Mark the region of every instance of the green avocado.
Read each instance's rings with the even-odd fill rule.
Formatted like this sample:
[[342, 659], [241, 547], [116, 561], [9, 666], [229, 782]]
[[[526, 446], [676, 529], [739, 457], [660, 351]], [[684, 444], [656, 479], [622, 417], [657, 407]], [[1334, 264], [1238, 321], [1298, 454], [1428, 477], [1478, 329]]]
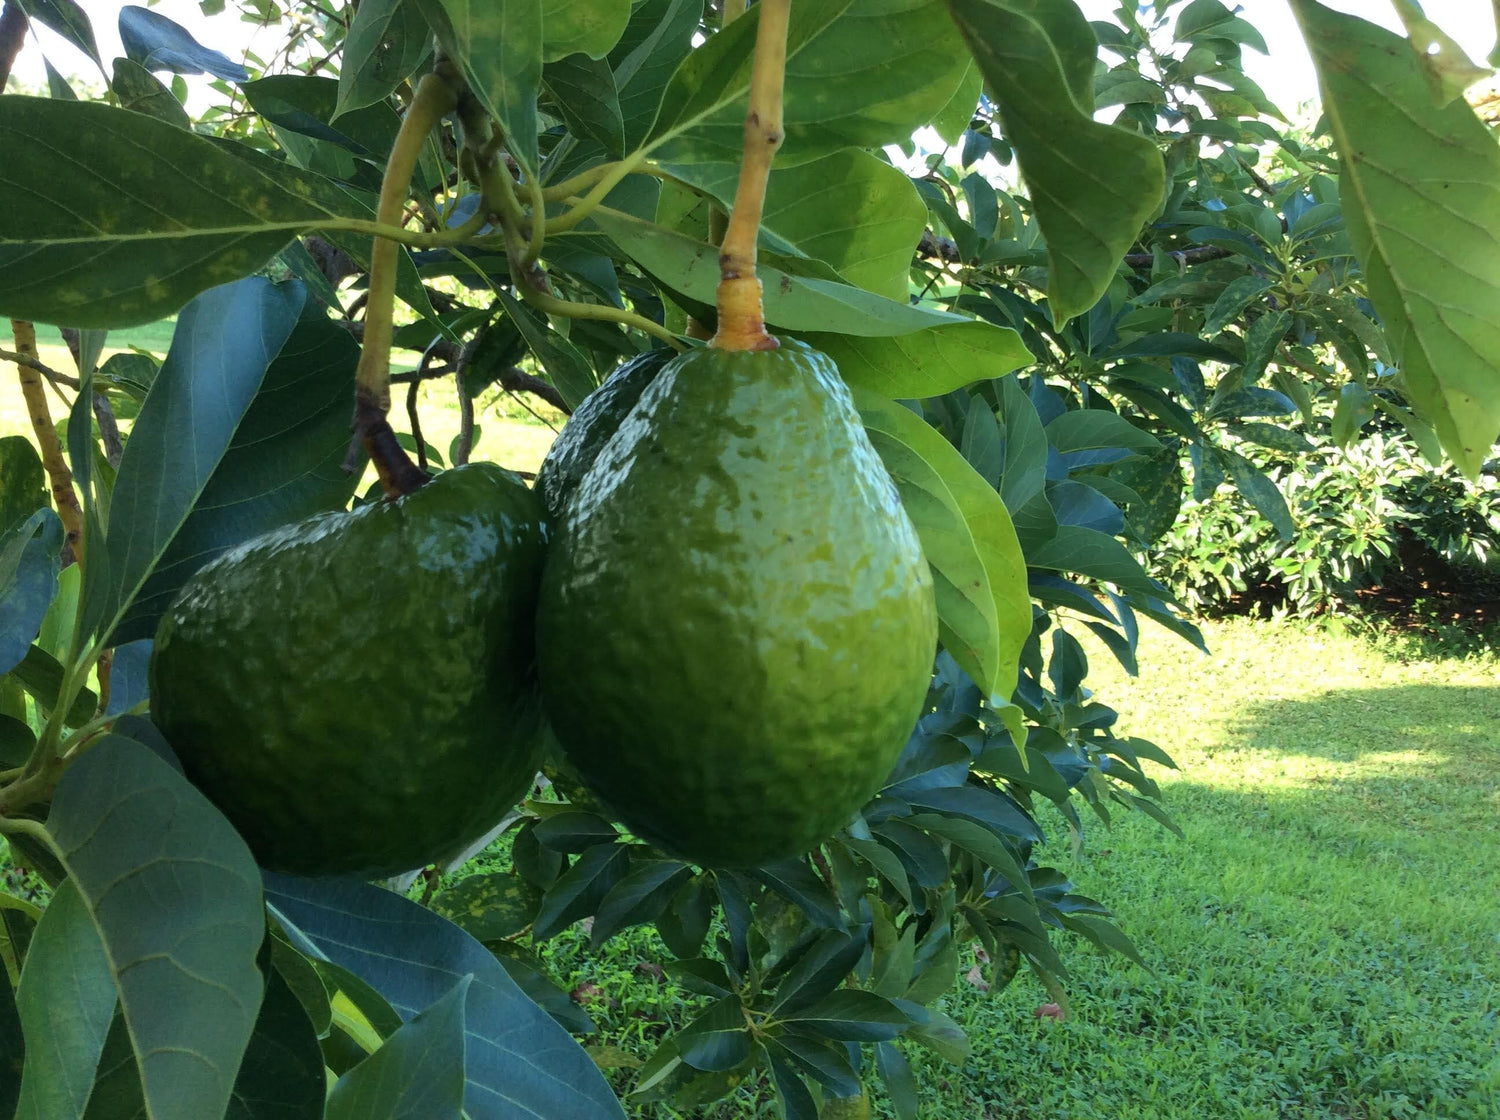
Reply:
[[344, 512], [320, 515], [254, 538], [204, 566], [185, 585], [160, 623], [150, 665], [152, 715], [192, 780], [237, 827], [263, 867], [290, 873], [387, 877], [451, 855], [495, 824], [528, 790], [541, 761], [542, 733], [534, 663], [534, 613], [546, 542], [539, 500], [515, 477], [487, 462], [452, 469], [410, 495]]
[[536, 489], [541, 495], [551, 518], [562, 517], [566, 502], [602, 448], [636, 404], [647, 386], [675, 355], [671, 349], [657, 349], [645, 352], [623, 363], [601, 385], [584, 400], [554, 441], [537, 475]]
[[663, 368], [581, 478], [548, 554], [537, 618], [538, 662], [544, 703], [554, 734], [585, 783], [636, 834], [683, 859], [705, 866], [744, 867], [802, 854], [844, 825], [886, 779], [924, 704], [938, 635], [933, 585], [916, 533], [830, 359], [797, 341], [783, 340], [778, 350], [742, 353], [703, 349], [681, 354]]

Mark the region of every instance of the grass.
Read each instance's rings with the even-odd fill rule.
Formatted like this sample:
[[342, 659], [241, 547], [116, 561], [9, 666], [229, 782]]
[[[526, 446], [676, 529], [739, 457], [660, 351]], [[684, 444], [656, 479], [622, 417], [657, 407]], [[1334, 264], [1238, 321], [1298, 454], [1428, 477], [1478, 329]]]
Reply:
[[[536, 399], [527, 398], [525, 406], [513, 397], [490, 390], [477, 400], [476, 421], [479, 433], [471, 458], [491, 460], [514, 471], [536, 472], [565, 416]], [[459, 430], [459, 413], [449, 382], [424, 383], [418, 394], [418, 413], [424, 440], [446, 464]], [[0, 436], [31, 435], [31, 426], [12, 366], [0, 362]], [[135, 345], [163, 356], [171, 339], [171, 320], [111, 333], [101, 360]], [[73, 361], [55, 328], [38, 326], [39, 360], [56, 370], [73, 374]], [[398, 433], [410, 433], [411, 427], [405, 406], [405, 386], [397, 386], [390, 421]], [[48, 393], [54, 422], [64, 419], [66, 404], [56, 393]], [[0, 349], [10, 349], [12, 340], [7, 321], [0, 320]], [[404, 353], [397, 353], [393, 369], [415, 368], [415, 358], [403, 364]], [[372, 470], [361, 484], [361, 490], [374, 480]]]
[[[1131, 682], [1092, 644], [1093, 687], [1124, 714], [1126, 731], [1155, 740], [1175, 755], [1182, 770], [1163, 779], [1166, 804], [1187, 835], [1180, 841], [1138, 814], [1090, 832], [1080, 854], [1050, 853], [1086, 892], [1110, 904], [1154, 971], [1150, 973], [1070, 939], [1063, 948], [1072, 973], [1070, 1014], [1062, 1023], [1032, 1016], [1049, 997], [1027, 976], [995, 996], [962, 982], [945, 1007], [969, 1032], [975, 1056], [960, 1070], [911, 1047], [930, 1120], [1231, 1120], [1429, 1118], [1492, 1120], [1500, 1113], [1500, 664], [1493, 653], [1449, 658], [1351, 633], [1243, 620], [1210, 626], [1211, 659], [1160, 632], [1143, 634], [1143, 678]], [[683, 993], [652, 978], [648, 965], [668, 958], [654, 937], [639, 931], [589, 955], [575, 930], [543, 950], [564, 988], [576, 991], [604, 1030], [591, 1041], [645, 1056], [666, 1018], [682, 1023]], [[704, 1114], [720, 1120], [772, 1113], [763, 1095], [751, 1090]], [[659, 1106], [638, 1111], [654, 1119], [678, 1115]]]

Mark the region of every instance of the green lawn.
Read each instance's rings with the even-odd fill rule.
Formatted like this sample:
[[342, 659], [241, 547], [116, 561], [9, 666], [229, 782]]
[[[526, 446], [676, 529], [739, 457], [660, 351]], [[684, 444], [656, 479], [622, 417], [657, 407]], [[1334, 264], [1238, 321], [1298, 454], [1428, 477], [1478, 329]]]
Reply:
[[[1049, 997], [1027, 976], [996, 997], [964, 983], [945, 1007], [969, 1032], [975, 1055], [961, 1071], [912, 1048], [931, 1120], [1240, 1120], [1500, 1117], [1500, 657], [1415, 661], [1360, 637], [1243, 620], [1209, 626], [1210, 659], [1158, 630], [1143, 634], [1142, 678], [1131, 682], [1095, 644], [1089, 646], [1099, 698], [1121, 709], [1126, 731], [1153, 739], [1174, 754], [1183, 769], [1163, 781], [1166, 803], [1187, 836], [1180, 841], [1138, 814], [1090, 831], [1081, 854], [1071, 859], [1059, 827], [1052, 854], [1084, 890], [1112, 905], [1154, 974], [1070, 940], [1063, 952], [1073, 971], [1070, 1015], [1061, 1023], [1032, 1016]], [[645, 1053], [655, 1008], [678, 1008], [679, 995], [635, 969], [659, 946], [644, 935], [619, 942], [601, 961], [579, 952], [580, 937], [560, 937], [549, 953], [565, 989], [583, 984], [612, 1041]], [[749, 1094], [706, 1115], [724, 1120], [772, 1112]]]

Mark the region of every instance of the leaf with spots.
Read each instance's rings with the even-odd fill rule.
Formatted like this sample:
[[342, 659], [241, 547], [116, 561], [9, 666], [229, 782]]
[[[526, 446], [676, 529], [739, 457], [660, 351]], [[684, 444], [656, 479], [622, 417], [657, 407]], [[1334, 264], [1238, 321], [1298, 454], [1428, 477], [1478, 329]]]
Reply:
[[1417, 55], [1406, 40], [1373, 24], [1329, 10], [1311, 0], [1294, 0], [1293, 8], [1310, 46], [1322, 89], [1325, 115], [1341, 157], [1340, 197], [1351, 243], [1365, 270], [1370, 293], [1418, 413], [1434, 423], [1444, 448], [1464, 472], [1474, 478], [1500, 432], [1500, 231], [1500, 145], [1461, 97], [1442, 105], [1435, 102]]

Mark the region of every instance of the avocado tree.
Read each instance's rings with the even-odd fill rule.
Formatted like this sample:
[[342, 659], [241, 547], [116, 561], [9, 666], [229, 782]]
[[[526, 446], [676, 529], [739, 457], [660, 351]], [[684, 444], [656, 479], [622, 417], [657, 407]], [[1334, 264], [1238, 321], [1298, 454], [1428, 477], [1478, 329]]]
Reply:
[[[120, 10], [125, 57], [103, 65], [87, 16], [70, 0], [8, 0], [0, 70], [9, 69], [28, 17], [60, 33], [101, 67], [108, 93], [88, 102], [49, 68], [50, 96], [0, 95], [0, 302], [35, 436], [0, 443], [0, 835], [49, 887], [36, 898], [0, 897], [0, 1117], [608, 1117], [658, 1100], [687, 1110], [746, 1093], [794, 1118], [857, 1114], [877, 1083], [897, 1116], [918, 1114], [911, 1046], [962, 1064], [968, 1045], [940, 1002], [975, 947], [997, 992], [1025, 966], [1066, 1006], [1063, 934], [1140, 959], [1107, 910], [1046, 864], [1043, 828], [1081, 835], [1085, 815], [1140, 810], [1172, 827], [1147, 768], [1172, 762], [1159, 746], [1114, 732], [1118, 716], [1089, 690], [1082, 627], [1132, 671], [1142, 617], [1202, 644], [1138, 557], [1171, 524], [1185, 493], [1235, 495], [1289, 533], [1287, 505], [1246, 446], [1299, 451], [1299, 425], [1336, 409], [1347, 439], [1377, 410], [1473, 475], [1500, 430], [1500, 146], [1460, 96], [1477, 69], [1405, 0], [1406, 38], [1307, 0], [1293, 3], [1323, 84], [1323, 120], [1298, 134], [1240, 66], [1261, 35], [1221, 1], [1161, 2], [1092, 25], [1066, 0], [765, 0], [709, 6], [685, 0], [383, 0], [254, 9], [289, 29], [280, 51], [252, 72], [145, 7]], [[465, 810], [463, 785], [370, 824], [369, 808], [422, 771], [421, 731], [401, 764], [340, 734], [340, 709], [385, 697], [335, 687], [304, 796], [236, 829], [219, 805], [235, 795], [189, 779], [151, 698], [152, 639], [195, 573], [288, 524], [351, 505], [384, 513], [439, 490], [439, 455], [389, 422], [392, 384], [446, 384], [466, 417], [453, 462], [470, 458], [475, 397], [495, 385], [575, 413], [538, 489], [613, 452], [664, 369], [707, 368], [770, 338], [831, 363], [926, 555], [939, 636], [924, 699], [890, 772], [864, 775], [874, 795], [808, 852], [742, 865], [714, 850], [693, 863], [656, 827], [693, 760], [664, 754], [650, 799], [627, 783], [592, 790], [554, 747], [525, 799], [389, 881], [316, 875], [328, 838], [359, 855]], [[593, 946], [643, 924], [659, 934], [665, 971], [702, 1004], [631, 1071], [579, 1045], [591, 1023], [551, 981], [532, 947], [585, 920]], [[274, 677], [292, 665], [347, 665], [397, 694], [447, 670], [442, 656], [413, 657], [344, 580], [237, 593], [248, 628], [304, 597], [325, 613], [284, 666], [257, 633], [236, 665], [253, 705], [279, 703]], [[544, 657], [547, 690], [572, 698], [564, 740], [618, 713], [594, 711], [564, 641]], [[727, 715], [687, 692], [652, 699], [712, 761]], [[423, 611], [432, 583], [379, 543], [346, 558]], [[107, 331], [176, 316], [169, 352], [102, 355]], [[33, 321], [64, 327], [77, 367], [65, 373], [38, 359]], [[193, 121], [173, 89], [179, 74], [212, 74], [219, 99]], [[751, 808], [733, 822], [748, 840], [765, 840], [771, 817]], [[565, 495], [548, 510], [549, 534], [567, 533], [576, 507]], [[495, 844], [504, 866], [471, 874], [469, 858]], [[391, 375], [392, 347], [420, 354], [414, 371]], [[922, 163], [916, 132], [947, 145]], [[639, 688], [674, 688], [643, 665]], [[368, 460], [380, 484], [355, 494]]]

